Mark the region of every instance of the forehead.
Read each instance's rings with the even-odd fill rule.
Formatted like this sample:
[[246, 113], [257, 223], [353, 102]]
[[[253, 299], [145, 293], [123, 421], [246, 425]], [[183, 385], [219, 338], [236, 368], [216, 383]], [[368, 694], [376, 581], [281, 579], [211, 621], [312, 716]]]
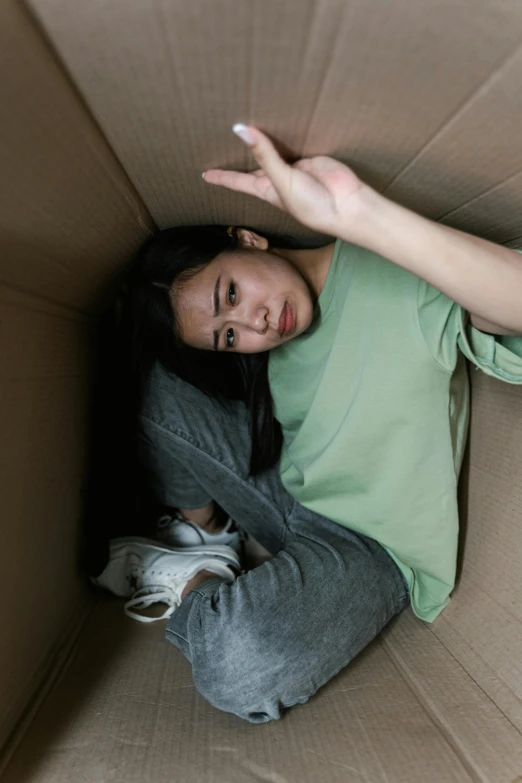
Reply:
[[241, 273], [242, 279], [258, 279], [263, 265], [257, 259], [257, 263], [252, 264], [253, 257], [256, 251], [249, 251], [248, 255], [240, 252], [224, 253], [215, 258], [187, 279], [181, 280], [178, 289], [174, 294], [174, 299], [182, 300], [185, 306], [194, 308], [211, 306], [216, 282], [218, 278]]
[[210, 337], [213, 327], [212, 323], [214, 310], [213, 303], [215, 284], [220, 275], [214, 260], [194, 276], [182, 282], [177, 291], [174, 292], [173, 301], [181, 338], [184, 342], [195, 347], [207, 349], [212, 348]]

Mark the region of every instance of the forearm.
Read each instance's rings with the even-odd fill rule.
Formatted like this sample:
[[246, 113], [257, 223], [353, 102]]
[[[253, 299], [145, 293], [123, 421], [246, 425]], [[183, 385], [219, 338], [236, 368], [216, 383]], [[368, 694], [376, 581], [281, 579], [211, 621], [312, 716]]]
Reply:
[[352, 221], [346, 226], [340, 226], [338, 237], [359, 244], [386, 258], [423, 279], [469, 311], [484, 320], [501, 326], [507, 333], [522, 334], [522, 257], [513, 251], [479, 238], [433, 222], [385, 198], [370, 188], [364, 188], [360, 215], [355, 236]]

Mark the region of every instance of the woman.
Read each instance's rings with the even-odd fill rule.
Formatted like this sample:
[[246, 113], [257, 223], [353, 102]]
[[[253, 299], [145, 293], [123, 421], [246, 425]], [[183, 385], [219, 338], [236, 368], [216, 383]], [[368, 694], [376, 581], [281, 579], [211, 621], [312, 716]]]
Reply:
[[[262, 168], [251, 174], [215, 170], [204, 173], [205, 181], [259, 197], [288, 212], [310, 228], [338, 238], [334, 244], [307, 250], [271, 245], [267, 238], [247, 229], [212, 227], [163, 231], [143, 248], [130, 285], [136, 336], [148, 381], [141, 416], [143, 455], [154, 478], [156, 497], [199, 526], [198, 541], [185, 536], [177, 521], [161, 537], [175, 548], [135, 538], [113, 541], [110, 564], [96, 582], [123, 596], [136, 594], [126, 607], [169, 602], [167, 636], [192, 662], [195, 685], [213, 705], [256, 723], [278, 718], [285, 708], [304, 702], [349, 661], [409, 602], [418, 616], [430, 622], [445, 608], [454, 583], [458, 525], [456, 487], [466, 439], [469, 406], [465, 356], [488, 373], [512, 383], [522, 383], [522, 264], [516, 252], [433, 223], [387, 200], [362, 182], [345, 165], [324, 156], [286, 165], [267, 137], [254, 127], [234, 126]], [[213, 523], [219, 508], [276, 556], [236, 579], [238, 563], [230, 524], [221, 533]]]

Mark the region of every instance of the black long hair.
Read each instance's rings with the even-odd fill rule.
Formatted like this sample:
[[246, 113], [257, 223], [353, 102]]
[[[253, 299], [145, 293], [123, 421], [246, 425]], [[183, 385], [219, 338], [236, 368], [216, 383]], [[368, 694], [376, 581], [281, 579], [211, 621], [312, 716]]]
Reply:
[[[158, 360], [168, 372], [176, 375], [212, 397], [222, 400], [243, 400], [250, 411], [252, 445], [250, 465], [251, 475], [259, 473], [274, 465], [280, 456], [282, 441], [281, 429], [274, 417], [268, 379], [268, 352], [251, 355], [200, 350], [187, 346], [181, 339], [172, 296], [173, 286], [201, 270], [224, 251], [232, 252], [238, 248], [237, 234], [221, 224], [166, 229], [149, 238], [138, 251], [127, 282], [127, 302], [126, 315], [130, 320], [134, 372], [144, 385], [154, 364]], [[300, 247], [299, 242], [289, 237], [263, 233], [272, 247]]]

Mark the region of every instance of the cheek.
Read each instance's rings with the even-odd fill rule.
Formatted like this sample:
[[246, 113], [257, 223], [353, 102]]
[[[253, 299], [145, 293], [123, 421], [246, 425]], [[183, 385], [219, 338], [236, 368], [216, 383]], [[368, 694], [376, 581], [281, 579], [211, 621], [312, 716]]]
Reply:
[[251, 354], [265, 352], [275, 347], [280, 343], [279, 342], [275, 343], [265, 335], [257, 334], [249, 330], [242, 330], [239, 335], [237, 351], [239, 353]]
[[312, 323], [314, 314], [314, 307], [311, 298], [305, 294], [298, 304], [298, 333], [300, 334], [309, 328]]

